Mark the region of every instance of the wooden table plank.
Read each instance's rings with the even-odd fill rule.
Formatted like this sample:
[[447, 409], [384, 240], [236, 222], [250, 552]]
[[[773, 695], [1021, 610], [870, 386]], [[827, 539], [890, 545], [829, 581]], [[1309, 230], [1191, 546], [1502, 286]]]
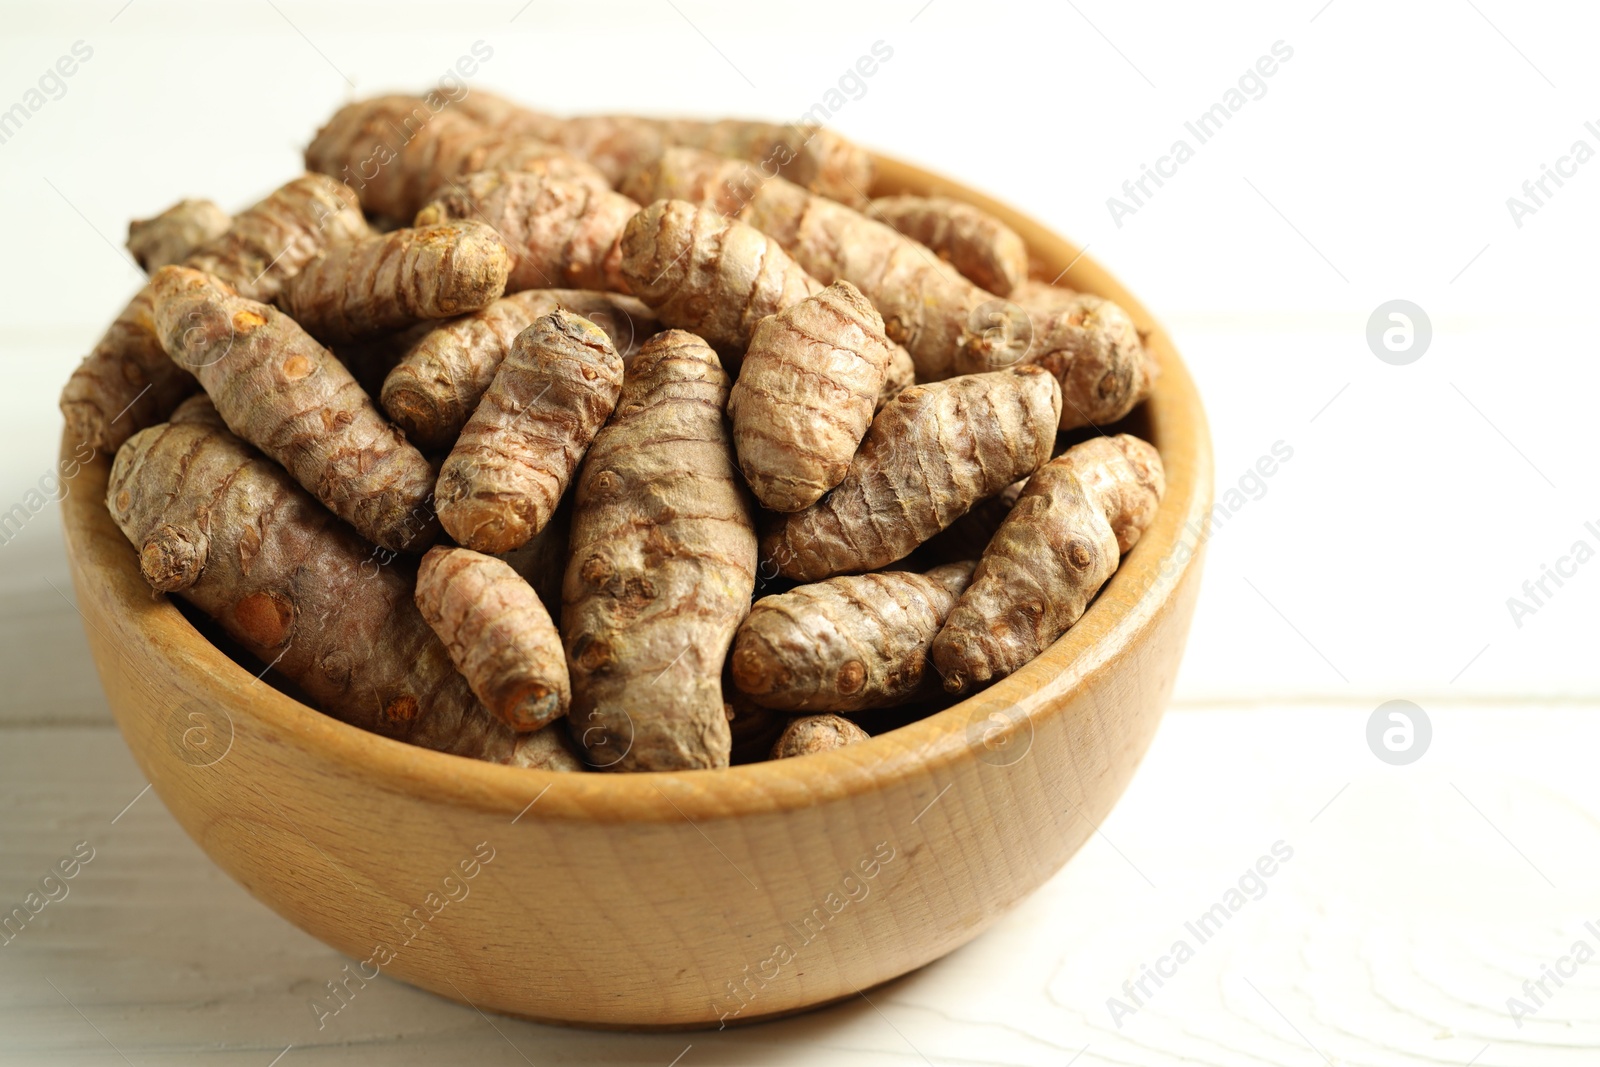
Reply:
[[106, 725], [112, 719], [91, 660], [84, 634], [84, 622], [73, 601], [74, 595], [62, 547], [58, 504], [47, 504], [16, 536], [0, 545], [0, 599], [7, 609], [0, 613], [0, 679], [4, 679], [0, 700], [0, 725]]

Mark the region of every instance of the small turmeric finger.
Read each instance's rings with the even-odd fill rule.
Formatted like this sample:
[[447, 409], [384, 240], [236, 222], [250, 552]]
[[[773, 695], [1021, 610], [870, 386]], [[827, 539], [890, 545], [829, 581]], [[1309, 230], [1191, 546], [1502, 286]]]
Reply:
[[144, 429], [119, 449], [110, 474], [106, 502], [111, 515], [138, 554], [140, 570], [155, 590], [174, 593], [213, 619], [250, 654], [288, 678], [323, 712], [360, 728], [431, 749], [494, 762], [527, 765], [518, 737], [481, 706], [412, 601], [412, 576], [401, 562], [378, 566], [372, 548], [309, 495], [276, 464], [227, 431], [207, 401], [196, 396], [182, 406], [183, 420]]
[[532, 109], [484, 89], [476, 88], [451, 102], [452, 106], [471, 119], [496, 130], [524, 135], [553, 143], [564, 121], [558, 117]]
[[850, 720], [831, 714], [798, 717], [789, 723], [772, 747], [771, 759], [782, 759], [830, 751], [869, 740], [871, 736]]
[[362, 207], [373, 214], [398, 219], [410, 219], [438, 180], [426, 159], [437, 151], [439, 133], [452, 126], [478, 130], [479, 124], [456, 112], [445, 94], [433, 91], [423, 96], [391, 94], [355, 101], [338, 109], [318, 131], [304, 151], [306, 170], [335, 177], [356, 192]]
[[278, 461], [298, 482], [368, 539], [392, 551], [422, 552], [437, 530], [430, 502], [434, 478], [427, 460], [384, 418], [345, 366], [277, 308], [241, 297], [215, 278], [191, 268], [168, 266], [152, 279], [156, 331], [174, 362], [193, 371], [230, 429]]
[[1046, 318], [1058, 311], [1070, 309], [1076, 305], [1079, 291], [1027, 277], [1017, 283], [1008, 297], [1031, 315]]
[[126, 247], [148, 275], [163, 266], [180, 263], [199, 248], [227, 231], [233, 218], [213, 201], [206, 199], [184, 199], [150, 219], [133, 220], [129, 223]]
[[547, 131], [555, 143], [599, 169], [612, 185], [616, 185], [630, 172], [645, 162], [658, 157], [668, 144], [657, 121], [633, 116], [604, 114], [579, 116], [556, 120], [556, 125]]
[[722, 667], [735, 630], [749, 609], [756, 568], [756, 539], [749, 500], [739, 483], [724, 415], [729, 382], [713, 350], [691, 334], [671, 329], [649, 340], [629, 367], [615, 415], [594, 440], [578, 477], [561, 621], [574, 693], [569, 722], [591, 765], [629, 772], [728, 766], [731, 742], [721, 687]]
[[978, 287], [922, 244], [840, 203], [810, 193], [782, 179], [770, 179], [754, 190], [744, 217], [753, 226], [777, 241], [803, 268], [825, 284], [841, 279], [853, 282], [882, 313], [889, 337], [907, 348], [916, 365], [917, 379], [931, 382], [957, 375], [1002, 369], [1019, 362], [1025, 349], [1027, 320], [1018, 307]]
[[1021, 237], [998, 218], [972, 205], [946, 197], [901, 195], [874, 199], [863, 213], [932, 249], [978, 287], [1000, 296], [1008, 296], [1016, 285], [1028, 277], [1028, 251]]
[[625, 196], [577, 180], [546, 177], [534, 173], [495, 171], [468, 175], [437, 191], [433, 200], [417, 213], [414, 226], [426, 226], [448, 221], [476, 219], [487, 223], [502, 235], [514, 259], [506, 291], [568, 286], [628, 293], [628, 285], [620, 270], [620, 242], [624, 225], [640, 208]]
[[[314, 173], [291, 181], [233, 219], [227, 231], [185, 257], [185, 265], [209, 272], [253, 299], [272, 301], [288, 279], [326, 247], [363, 236], [369, 231], [352, 191], [331, 179]], [[110, 455], [136, 430], [163, 420], [175, 404], [195, 390], [194, 376], [168, 358], [154, 331], [153, 306], [148, 286], [137, 294], [75, 371], [61, 393], [60, 404], [70, 436]]]
[[1047, 368], [1062, 385], [1063, 399], [1060, 429], [1105, 425], [1123, 417], [1149, 395], [1155, 376], [1155, 365], [1146, 351], [1133, 320], [1118, 304], [1090, 294], [1076, 292], [1028, 281], [1014, 291], [1013, 300], [1027, 313], [1031, 323], [1031, 341], [1023, 362]]
[[382, 407], [419, 447], [436, 450], [451, 447], [479, 403], [518, 334], [538, 319], [559, 307], [588, 319], [605, 331], [625, 362], [647, 338], [660, 330], [656, 318], [639, 300], [618, 294], [574, 289], [533, 289], [506, 296], [473, 313], [436, 327], [416, 340], [383, 380], [380, 398]]
[[368, 237], [370, 229], [350, 188], [321, 174], [307, 174], [290, 182], [236, 217], [225, 234], [194, 251], [181, 265], [211, 274], [235, 289], [243, 297], [265, 303], [274, 301], [286, 283], [324, 251]]
[[851, 712], [893, 706], [938, 693], [940, 683], [928, 660], [929, 648], [973, 573], [974, 560], [940, 566], [923, 575], [903, 570], [832, 578], [758, 600], [736, 634], [730, 658], [732, 679], [740, 691], [762, 706], [789, 711]]
[[560, 638], [550, 617], [531, 587], [505, 562], [464, 548], [434, 547], [421, 559], [416, 583], [415, 600], [425, 620], [442, 641], [451, 659], [486, 708], [515, 732], [538, 730], [566, 714], [570, 698], [568, 674]]
[[410, 216], [443, 188], [465, 175], [488, 171], [524, 172], [549, 178], [574, 180], [600, 191], [609, 192], [612, 186], [601, 171], [557, 145], [521, 133], [471, 128], [456, 123], [441, 135], [439, 146], [428, 160], [432, 183], [420, 178], [417, 187], [426, 194], [405, 217]]
[[107, 454], [115, 452], [135, 431], [163, 420], [176, 404], [195, 390], [194, 377], [170, 361], [155, 332], [153, 302], [148, 284], [136, 294], [70, 376], [58, 401], [69, 437]]
[[470, 173], [492, 170], [539, 170], [549, 176], [574, 179], [608, 189], [608, 180], [595, 168], [537, 134], [525, 123], [488, 123], [485, 117], [506, 108], [533, 115], [502, 100], [497, 108], [481, 98], [481, 90], [454, 100], [438, 89], [421, 95], [391, 94], [352, 102], [338, 110], [305, 149], [306, 169], [338, 177], [356, 191], [363, 207], [374, 215], [410, 221], [438, 190]]
[[758, 322], [730, 395], [728, 409], [741, 468], [752, 491], [768, 509], [792, 513], [810, 505], [843, 479], [860, 442], [870, 425], [887, 377], [892, 345], [883, 332], [881, 316], [852, 284], [841, 281]]
[[711, 121], [690, 119], [657, 119], [615, 114], [582, 116], [558, 121], [542, 115], [531, 128], [599, 168], [613, 184], [620, 184], [631, 174], [653, 163], [676, 146], [735, 161], [739, 166], [756, 174], [780, 176], [812, 192], [847, 203], [863, 204], [875, 173], [870, 153], [831, 130], [819, 126], [732, 119]]
[[324, 341], [344, 341], [400, 329], [420, 321], [447, 318], [480, 310], [502, 295], [511, 267], [511, 256], [499, 234], [481, 222], [467, 221], [398, 230], [329, 249], [288, 282], [278, 302], [307, 332]]
[[683, 201], [660, 200], [649, 205], [628, 222], [623, 235], [621, 269], [632, 292], [654, 310], [664, 324], [694, 332], [723, 353], [730, 374], [738, 374], [740, 357], [758, 321], [820, 291], [823, 286], [803, 271], [775, 242], [745, 224]]
[[442, 467], [436, 488], [436, 505], [442, 525], [458, 543], [485, 553], [508, 552], [522, 545], [544, 528], [589, 446], [614, 409], [623, 384], [623, 363], [604, 331], [586, 319], [558, 308], [521, 332]]
[[680, 200], [703, 206], [727, 218], [738, 218], [747, 206], [754, 191], [769, 177], [751, 163], [694, 148], [673, 147], [630, 172], [619, 186], [619, 191], [641, 204], [651, 204], [658, 200]]
[[1013, 673], [1037, 656], [1081, 618], [1089, 603], [1153, 520], [1165, 487], [1161, 460], [1152, 445], [1128, 435], [1092, 438], [1068, 450], [1034, 474], [985, 551], [971, 581], [933, 643], [931, 654], [948, 692], [957, 693]]
[[973, 505], [1043, 465], [1049, 458], [1059, 414], [1060, 390], [1054, 378], [1040, 368], [1026, 366], [911, 387], [889, 402], [873, 421], [844, 478], [826, 497], [802, 511], [786, 515], [762, 539], [762, 557], [784, 575], [801, 581], [817, 581], [837, 574], [878, 569], [900, 559], [969, 510]]
[[819, 195], [852, 205], [861, 205], [874, 179], [874, 165], [870, 153], [827, 127], [734, 119], [714, 121], [668, 120], [663, 123], [664, 137], [673, 144], [696, 148], [743, 161]]

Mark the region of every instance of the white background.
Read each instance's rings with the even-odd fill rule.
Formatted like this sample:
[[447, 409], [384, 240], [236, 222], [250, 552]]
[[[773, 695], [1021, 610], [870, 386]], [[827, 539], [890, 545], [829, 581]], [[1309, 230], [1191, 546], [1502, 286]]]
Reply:
[[[1553, 749], [1594, 748], [1595, 665], [1600, 559], [1587, 565], [1518, 628], [1506, 603], [1581, 538], [1600, 549], [1600, 494], [1594, 471], [1600, 159], [1587, 164], [1518, 227], [1506, 201], [1581, 138], [1600, 151], [1595, 11], [1582, 5], [1453, 0], [1197, 4], [869, 2], [773, 6], [681, 0], [631, 4], [250, 2], [201, 4], [112, 1], [8, 7], [0, 54], [0, 110], [14, 103], [80, 39], [94, 54], [0, 151], [5, 254], [0, 256], [0, 511], [21, 499], [56, 462], [59, 386], [141, 280], [120, 248], [127, 222], [191, 194], [241, 208], [298, 172], [301, 149], [326, 114], [354, 96], [427, 85], [481, 39], [494, 51], [471, 83], [555, 112], [621, 110], [797, 118], [880, 39], [894, 54], [831, 122], [849, 137], [987, 190], [1089, 248], [1167, 325], [1199, 383], [1211, 418], [1219, 493], [1282, 440], [1295, 454], [1211, 541], [1204, 590], [1170, 722], [1151, 761], [1117, 819], [1192, 803], [1210, 779], [1171, 748], [1175, 735], [1224, 762], [1221, 774], [1259, 778], [1259, 802], [1327, 769], [1328, 790], [1381, 773], [1384, 788], [1423, 788], [1365, 754], [1361, 725], [1379, 701], [1408, 697], [1430, 710], [1438, 744], [1513, 810], [1518, 782], [1567, 804], [1593, 772], [1582, 761], [1546, 762]], [[0, 549], [8, 723], [100, 727], [107, 721], [72, 614], [54, 507]], [[1106, 201], [1159, 156], [1279, 40], [1294, 50], [1265, 86], [1142, 207], [1116, 225]], [[1364, 339], [1369, 314], [1396, 297], [1419, 303], [1433, 323], [1430, 349], [1407, 367], [1381, 363]], [[1554, 825], [1536, 818], [1517, 831], [1446, 796], [1474, 838], [1497, 870]], [[1595, 850], [1593, 813], [1579, 841], [1561, 830], [1550, 847]], [[1161, 848], [1160, 814], [1123, 832]], [[921, 988], [948, 1015], [972, 987], [933, 991]], [[983, 1041], [918, 1055], [983, 1059]], [[1510, 978], [1481, 998], [1493, 1005], [1515, 990]], [[1363, 841], [1374, 826], [1354, 822], [1340, 841]], [[1107, 962], [1106, 975], [1130, 973], [1133, 955]], [[1217, 820], [1256, 812], [1243, 797]], [[1059, 921], [1035, 900], [1031, 922]], [[1287, 1062], [1317, 1063], [1303, 1046]]]

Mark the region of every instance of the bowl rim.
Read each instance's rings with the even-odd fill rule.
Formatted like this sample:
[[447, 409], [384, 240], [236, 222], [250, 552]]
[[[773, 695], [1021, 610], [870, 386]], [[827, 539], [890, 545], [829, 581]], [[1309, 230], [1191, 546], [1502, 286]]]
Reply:
[[[956, 762], [975, 760], [972, 729], [1000, 714], [1008, 731], [1031, 731], [1036, 720], [1065, 710], [1071, 694], [1120, 656], [1168, 609], [1190, 568], [1199, 567], [1212, 491], [1210, 437], [1197, 389], [1165, 331], [1121, 284], [1074, 245], [1021, 213], [965, 186], [894, 158], [872, 153], [877, 169], [874, 195], [905, 191], [951, 196], [990, 211], [1022, 234], [1033, 257], [1046, 265], [1066, 264], [1057, 280], [1116, 302], [1129, 313], [1160, 365], [1160, 375], [1145, 408], [1169, 478], [1155, 521], [1075, 626], [1020, 671], [947, 708], [847, 748], [812, 755], [707, 770], [575, 774], [501, 765], [425, 749], [346, 724], [265, 684], [215, 646], [165, 597], [135, 599], [131, 590], [148, 587], [139, 572], [136, 553], [111, 523], [103, 498], [69, 493], [62, 518], [69, 549], [82, 562], [131, 576], [134, 582], [106, 583], [107, 605], [128, 615], [152, 650], [168, 655], [190, 698], [215, 702], [229, 713], [255, 717], [262, 732], [283, 736], [376, 786], [438, 803], [500, 813], [524, 813], [539, 803], [538, 818], [596, 822], [698, 821], [797, 810], [878, 791], [910, 775], [949, 777]], [[92, 508], [117, 537], [97, 536]], [[74, 447], [63, 431], [63, 457]], [[109, 468], [108, 456], [93, 461]], [[558, 780], [564, 787], [545, 795]]]

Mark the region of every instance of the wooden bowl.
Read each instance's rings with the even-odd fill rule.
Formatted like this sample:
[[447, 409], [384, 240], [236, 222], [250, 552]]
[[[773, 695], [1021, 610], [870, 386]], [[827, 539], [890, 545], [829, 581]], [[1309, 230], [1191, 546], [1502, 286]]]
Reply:
[[1165, 333], [1120, 285], [1065, 240], [1003, 205], [909, 165], [881, 158], [875, 194], [942, 192], [987, 208], [1022, 233], [1048, 279], [1115, 299], [1133, 316], [1162, 365], [1155, 396], [1128, 423], [1159, 446], [1169, 486], [1157, 519], [1077, 626], [1025, 669], [952, 708], [841, 751], [711, 772], [564, 775], [496, 766], [412, 747], [341, 724], [261, 682], [206, 639], [170, 601], [153, 595], [103, 501], [109, 465], [103, 458], [82, 469], [64, 503], [66, 536], [77, 596], [101, 680], [130, 750], [169, 810], [208, 855], [275, 912], [353, 959], [350, 974], [384, 973], [476, 1007], [562, 1024], [638, 1029], [713, 1027], [781, 1015], [840, 999], [923, 966], [969, 941], [1058, 870], [1109, 813], [1147, 748], [1171, 691], [1200, 582], [1201, 527], [1213, 495], [1209, 435], [1196, 390]]

